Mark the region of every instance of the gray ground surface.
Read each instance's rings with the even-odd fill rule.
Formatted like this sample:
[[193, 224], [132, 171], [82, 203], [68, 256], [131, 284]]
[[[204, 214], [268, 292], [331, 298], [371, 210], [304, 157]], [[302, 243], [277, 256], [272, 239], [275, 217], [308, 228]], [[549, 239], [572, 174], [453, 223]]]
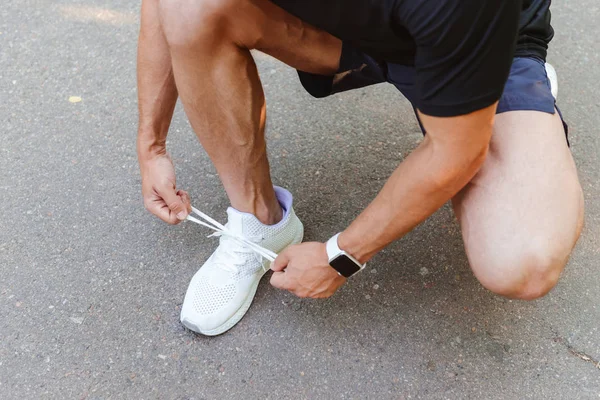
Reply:
[[[596, 399], [600, 397], [600, 370], [592, 362], [600, 358], [599, 262], [600, 258], [600, 114], [598, 86], [600, 79], [600, 13], [597, 0], [569, 0], [553, 6], [557, 35], [550, 57], [560, 75], [560, 104], [571, 125], [571, 139], [587, 201], [587, 226], [559, 286], [545, 299], [528, 303], [504, 300], [482, 289], [469, 271], [456, 222], [447, 206], [422, 226], [375, 258], [368, 269], [328, 301], [299, 300], [262, 283], [252, 308], [239, 325], [219, 338], [204, 338], [184, 330], [177, 320], [187, 282], [216, 244], [199, 226], [188, 224], [173, 228], [158, 222], [142, 208], [135, 148], [136, 118], [135, 57], [138, 5], [115, 0], [89, 0], [86, 4], [66, 1], [4, 0], [0, 9], [0, 117], [3, 141], [0, 146], [0, 398], [88, 398], [204, 399], [233, 398], [385, 398]], [[316, 102], [303, 92], [292, 70], [265, 56], [257, 56], [270, 107], [269, 143], [275, 180], [296, 194], [296, 210], [307, 225], [306, 239], [323, 240], [344, 227], [373, 197], [395, 166], [422, 138], [407, 103], [390, 87], [371, 88]], [[214, 171], [179, 108], [169, 142], [181, 186], [190, 190], [196, 206], [223, 220], [227, 203]], [[340, 178], [344, 185], [334, 189], [328, 182]], [[68, 96], [80, 96], [83, 102], [71, 104]], [[347, 163], [346, 159], [360, 156], [360, 163]]]

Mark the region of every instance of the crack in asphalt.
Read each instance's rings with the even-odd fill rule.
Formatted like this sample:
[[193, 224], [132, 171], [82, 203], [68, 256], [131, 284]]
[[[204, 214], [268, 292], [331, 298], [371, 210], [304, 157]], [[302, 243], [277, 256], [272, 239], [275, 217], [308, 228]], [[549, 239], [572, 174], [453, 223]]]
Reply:
[[566, 344], [566, 346], [569, 352], [582, 360], [590, 363], [600, 370], [600, 361], [599, 361], [586, 353], [577, 350], [570, 345]]
[[567, 341], [564, 337], [560, 336], [557, 332], [553, 332], [555, 336], [554, 341], [561, 344], [573, 355], [585, 362], [590, 363], [596, 368], [600, 371], [600, 361], [592, 356], [583, 351], [577, 349]]

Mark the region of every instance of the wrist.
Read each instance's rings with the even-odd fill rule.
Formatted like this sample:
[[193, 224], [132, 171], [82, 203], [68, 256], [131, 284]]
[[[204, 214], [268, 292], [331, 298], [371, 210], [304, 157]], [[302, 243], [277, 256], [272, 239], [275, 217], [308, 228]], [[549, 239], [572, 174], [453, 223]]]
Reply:
[[353, 257], [362, 264], [364, 264], [372, 258], [375, 253], [368, 250], [364, 240], [364, 235], [358, 236], [354, 235], [349, 229], [347, 229], [340, 233], [337, 240], [339, 248], [347, 253]]
[[164, 139], [159, 138], [157, 134], [147, 133], [141, 131], [138, 133], [137, 148], [137, 152], [139, 161], [142, 162], [152, 159], [158, 156], [164, 156], [167, 154], [166, 143], [166, 138]]
[[329, 261], [329, 265], [340, 275], [346, 278], [349, 278], [361, 271], [366, 267], [366, 263], [363, 263], [358, 260], [351, 254], [340, 247], [338, 241], [340, 234], [336, 234], [325, 243], [325, 248]]

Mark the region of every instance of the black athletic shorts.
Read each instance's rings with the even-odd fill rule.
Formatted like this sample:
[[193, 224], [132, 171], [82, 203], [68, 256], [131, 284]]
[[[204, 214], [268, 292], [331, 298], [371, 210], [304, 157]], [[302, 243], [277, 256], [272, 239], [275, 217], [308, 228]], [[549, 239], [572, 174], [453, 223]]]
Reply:
[[[549, 0], [421, 0], [271, 0], [276, 4], [305, 21], [342, 39], [343, 45], [340, 69], [335, 76], [320, 76], [299, 71], [301, 82], [308, 92], [317, 97], [386, 81], [396, 85], [422, 113], [435, 116], [453, 116], [466, 114], [491, 105], [501, 99], [516, 54], [522, 58], [543, 60], [552, 32], [549, 22]], [[410, 94], [399, 86], [410, 87]]]

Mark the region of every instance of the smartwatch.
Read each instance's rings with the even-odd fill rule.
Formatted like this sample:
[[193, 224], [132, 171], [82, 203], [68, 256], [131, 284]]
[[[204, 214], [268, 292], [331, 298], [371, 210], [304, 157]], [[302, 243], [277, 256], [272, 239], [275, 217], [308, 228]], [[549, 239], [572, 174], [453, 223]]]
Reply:
[[349, 254], [339, 248], [338, 243], [338, 239], [340, 232], [327, 241], [326, 246], [326, 250], [330, 266], [336, 270], [338, 274], [347, 278], [348, 278], [365, 268], [366, 264], [362, 264]]

